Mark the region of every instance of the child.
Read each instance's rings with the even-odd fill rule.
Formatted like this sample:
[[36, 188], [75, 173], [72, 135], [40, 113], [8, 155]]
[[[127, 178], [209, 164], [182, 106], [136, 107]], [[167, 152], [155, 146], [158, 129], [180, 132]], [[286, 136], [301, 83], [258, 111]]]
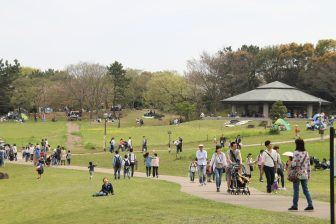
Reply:
[[71, 153], [69, 149], [67, 155], [66, 153], [67, 165], [69, 165], [71, 164]]
[[210, 164], [210, 160], [207, 160], [206, 171], [207, 178], [207, 182], [213, 182], [211, 180], [212, 168]]
[[158, 174], [159, 160], [159, 156], [158, 158], [157, 153], [154, 153], [154, 156], [152, 158], [152, 162], [151, 160], [153, 171], [153, 179], [154, 177], [158, 178]]
[[98, 165], [93, 165], [93, 162], [89, 162], [89, 166], [88, 166], [90, 177], [90, 181], [92, 179], [94, 171], [94, 168]]
[[195, 158], [190, 164], [189, 171], [190, 177], [190, 181], [193, 182], [194, 182], [195, 174], [197, 170], [197, 158]]
[[100, 190], [101, 191], [92, 195], [93, 197], [102, 196], [108, 196], [109, 194], [114, 195], [114, 190], [112, 185], [109, 181], [107, 177], [105, 177], [103, 178], [103, 182], [102, 189]]
[[38, 175], [37, 179], [41, 179], [41, 177], [44, 172], [43, 163], [41, 159], [37, 162], [36, 168], [36, 172], [37, 170]]
[[124, 158], [123, 162], [124, 164], [124, 179], [125, 179], [127, 175], [128, 179], [130, 179], [130, 162], [128, 158], [128, 155], [125, 155]]
[[253, 161], [252, 155], [250, 152], [247, 157], [246, 164], [246, 173], [249, 178], [251, 178], [252, 171], [254, 170], [254, 165], [256, 162], [257, 161]]
[[275, 178], [273, 184], [272, 183], [271, 188], [272, 192], [276, 194], [278, 189], [279, 189], [279, 187], [278, 183], [280, 178], [279, 178], [278, 174], [275, 174]]

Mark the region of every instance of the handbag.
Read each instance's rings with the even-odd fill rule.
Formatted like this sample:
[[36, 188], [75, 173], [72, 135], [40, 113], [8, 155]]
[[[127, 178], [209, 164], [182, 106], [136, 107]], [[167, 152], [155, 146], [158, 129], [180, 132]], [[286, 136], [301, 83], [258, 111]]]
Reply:
[[302, 177], [303, 171], [302, 172], [301, 167], [305, 161], [307, 156], [307, 152], [303, 160], [300, 165], [301, 166], [296, 166], [288, 171], [288, 175], [287, 179], [291, 182], [295, 183], [300, 181], [301, 175]]

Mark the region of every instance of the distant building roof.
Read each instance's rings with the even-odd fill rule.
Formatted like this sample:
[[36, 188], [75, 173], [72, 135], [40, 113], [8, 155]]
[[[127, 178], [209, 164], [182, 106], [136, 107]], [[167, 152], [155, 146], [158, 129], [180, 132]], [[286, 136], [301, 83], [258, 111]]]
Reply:
[[272, 102], [278, 101], [298, 103], [314, 103], [329, 104], [330, 102], [317, 97], [311, 95], [301, 91], [296, 88], [280, 82], [276, 81], [259, 87], [251, 91], [244, 93], [222, 100], [222, 102], [227, 103], [240, 103]]

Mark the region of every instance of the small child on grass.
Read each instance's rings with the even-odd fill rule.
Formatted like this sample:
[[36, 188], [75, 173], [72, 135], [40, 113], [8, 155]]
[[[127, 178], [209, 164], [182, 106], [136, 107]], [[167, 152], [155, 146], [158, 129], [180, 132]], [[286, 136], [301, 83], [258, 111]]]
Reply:
[[94, 171], [94, 168], [98, 165], [94, 165], [93, 162], [89, 162], [89, 166], [88, 166], [90, 177], [90, 181], [92, 179]]
[[103, 183], [102, 187], [100, 191], [92, 195], [93, 197], [104, 196], [108, 196], [109, 194], [114, 195], [114, 190], [112, 185], [109, 181], [107, 177], [104, 177], [103, 179]]
[[38, 175], [37, 179], [41, 179], [42, 174], [44, 173], [43, 162], [41, 158], [37, 163], [36, 166], [36, 170], [38, 174]]

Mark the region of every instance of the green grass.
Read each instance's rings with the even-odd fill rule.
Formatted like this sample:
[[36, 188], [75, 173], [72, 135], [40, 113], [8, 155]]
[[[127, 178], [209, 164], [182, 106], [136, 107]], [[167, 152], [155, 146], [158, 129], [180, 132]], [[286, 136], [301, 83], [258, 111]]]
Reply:
[[317, 223], [327, 223], [329, 221], [307, 217], [299, 217], [291, 214], [265, 211], [234, 206], [202, 199], [182, 193], [179, 186], [168, 182], [137, 178], [130, 180], [113, 181], [116, 195], [107, 197], [95, 198], [89, 196], [100, 189], [102, 179], [106, 174], [95, 173], [94, 179], [90, 182], [87, 172], [56, 169], [46, 168], [42, 180], [37, 180], [33, 167], [14, 165], [7, 165], [5, 169], [1, 167], [0, 171], [9, 172], [10, 180], [1, 180], [0, 202], [0, 212], [6, 216], [1, 219], [2, 224], [26, 223], [24, 224], [55, 223], [61, 224], [80, 223], [184, 223], [233, 223], [238, 224], [248, 223], [252, 224], [273, 223], [290, 223], [294, 220], [298, 223], [310, 224]]
[[[187, 149], [183, 151], [181, 159], [176, 160], [174, 152], [170, 154], [166, 151], [157, 151], [160, 161], [159, 173], [162, 174], [188, 177], [188, 168], [191, 160], [195, 158], [196, 146], [195, 144], [195, 149]], [[324, 190], [329, 188], [329, 171], [313, 171], [312, 178], [309, 183], [313, 198], [318, 200], [325, 201], [329, 201], [329, 191]], [[101, 167], [112, 168], [112, 154], [108, 153], [104, 153], [102, 154], [93, 154], [77, 155], [73, 157], [73, 164], [77, 165], [86, 166], [89, 161], [93, 161]], [[306, 148], [310, 155], [319, 158], [321, 162], [323, 158], [329, 158], [329, 144], [327, 140], [323, 142], [306, 142]], [[243, 161], [245, 162], [248, 153], [252, 153], [254, 159], [256, 158], [260, 150], [264, 148], [260, 146], [261, 147], [247, 147], [242, 149], [242, 153]], [[258, 173], [256, 166], [253, 174], [254, 178], [251, 184], [251, 186], [256, 188], [262, 191], [266, 191], [266, 184], [257, 182]], [[142, 153], [137, 152], [138, 164], [138, 171], [145, 172], [144, 159], [143, 161]], [[294, 151], [295, 144], [282, 144], [280, 147], [281, 152], [290, 151]], [[292, 187], [290, 182], [286, 181], [287, 191], [279, 191], [279, 194], [284, 195], [292, 195]], [[214, 152], [214, 148], [207, 148], [208, 158], [211, 158], [212, 153]], [[282, 159], [285, 163], [288, 159], [282, 155]], [[227, 149], [223, 151], [227, 152]]]
[[55, 147], [58, 145], [65, 145], [66, 139], [66, 126], [64, 121], [50, 122], [52, 121], [42, 122], [40, 121], [35, 123], [34, 121], [29, 121], [24, 123], [10, 122], [0, 122], [0, 138], [2, 138], [8, 143], [13, 144], [17, 144], [17, 146], [25, 146], [29, 143], [35, 144], [40, 143], [42, 138], [47, 138], [51, 146]]
[[[167, 149], [168, 141], [168, 131], [172, 131], [171, 142], [181, 136], [184, 140], [184, 144], [200, 142], [210, 144], [215, 136], [218, 142], [220, 136], [223, 135], [232, 140], [238, 135], [242, 136], [243, 144], [256, 144], [261, 143], [268, 139], [272, 141], [284, 141], [294, 139], [294, 131], [284, 131], [277, 135], [271, 135], [268, 130], [258, 126], [261, 121], [253, 121], [248, 124], [255, 124], [256, 127], [252, 129], [248, 129], [246, 125], [229, 128], [230, 127], [224, 127], [225, 120], [200, 120], [183, 123], [177, 126], [175, 125], [169, 125], [153, 126], [147, 125], [140, 127], [132, 126], [117, 128], [115, 124], [107, 124], [107, 143], [113, 135], [118, 142], [120, 138], [127, 139], [132, 136], [134, 147], [139, 150], [142, 143], [142, 136], [146, 136], [148, 140], [148, 144], [150, 148], [161, 149]], [[80, 132], [84, 145], [88, 144], [95, 145], [98, 151], [101, 150], [104, 142], [104, 124], [100, 123], [91, 123], [82, 121], [80, 123]], [[305, 120], [292, 120], [291, 123], [293, 127], [297, 123], [300, 127], [301, 131], [300, 135], [304, 138], [314, 138], [319, 137], [318, 132], [308, 131], [305, 130]], [[324, 135], [328, 136], [328, 131], [326, 131]], [[129, 117], [124, 119], [129, 121]]]

